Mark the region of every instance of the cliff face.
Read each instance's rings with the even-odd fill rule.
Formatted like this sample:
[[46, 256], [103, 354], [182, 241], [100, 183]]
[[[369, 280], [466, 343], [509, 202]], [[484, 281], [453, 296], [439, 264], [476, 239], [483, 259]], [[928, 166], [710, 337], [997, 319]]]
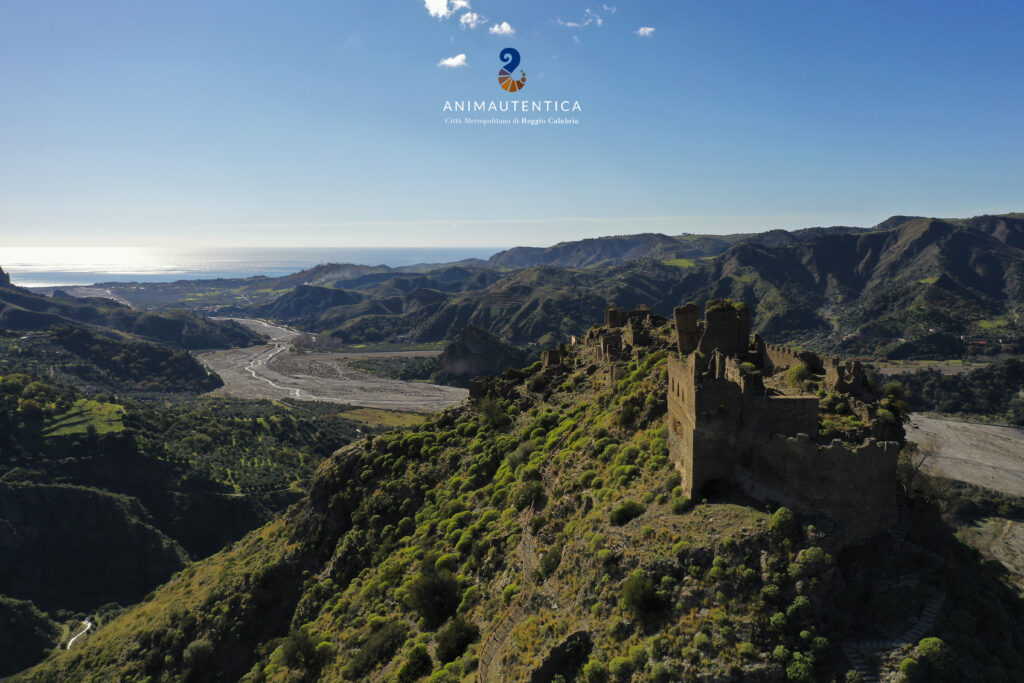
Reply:
[[0, 287], [10, 287], [11, 285], [10, 280], [10, 276], [0, 267]]

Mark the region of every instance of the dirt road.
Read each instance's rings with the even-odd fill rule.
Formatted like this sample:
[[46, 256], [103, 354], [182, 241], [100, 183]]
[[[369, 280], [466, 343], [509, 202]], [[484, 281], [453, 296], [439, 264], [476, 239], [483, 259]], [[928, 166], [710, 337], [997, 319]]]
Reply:
[[908, 439], [920, 443], [933, 439], [938, 451], [937, 455], [925, 463], [925, 470], [933, 474], [963, 481], [1017, 496], [1024, 496], [1024, 429], [970, 423], [926, 417], [918, 414], [912, 414], [907, 430]]
[[[360, 357], [360, 354], [318, 353], [291, 354], [290, 342], [299, 332], [256, 319], [234, 318], [240, 323], [268, 338], [270, 342], [264, 346], [200, 353], [197, 358], [223, 378], [225, 386], [211, 393], [243, 398], [318, 400], [352, 405], [412, 412], [435, 412], [459, 402], [468, 395], [468, 391], [459, 388], [381, 378], [342, 366], [338, 359]], [[411, 354], [401, 352], [366, 353], [364, 357], [380, 357]], [[412, 354], [435, 355], [432, 351], [412, 352]]]

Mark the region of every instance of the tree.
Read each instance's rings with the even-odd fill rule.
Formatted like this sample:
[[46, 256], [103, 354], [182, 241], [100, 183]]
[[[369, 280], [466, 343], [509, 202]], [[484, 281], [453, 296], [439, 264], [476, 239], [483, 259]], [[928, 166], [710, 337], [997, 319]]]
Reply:
[[479, 638], [480, 628], [460, 615], [453, 619], [437, 632], [437, 645], [436, 654], [440, 662], [446, 663], [454, 660], [462, 654], [470, 644]]
[[446, 569], [436, 570], [430, 565], [417, 575], [410, 584], [407, 599], [411, 607], [417, 611], [429, 627], [436, 627], [454, 614], [461, 599], [461, 593], [458, 582], [452, 572]]
[[900, 452], [897, 463], [897, 469], [899, 476], [903, 481], [908, 491], [912, 490], [913, 485], [923, 467], [939, 453], [939, 445], [937, 439], [930, 434], [919, 442], [908, 442]]

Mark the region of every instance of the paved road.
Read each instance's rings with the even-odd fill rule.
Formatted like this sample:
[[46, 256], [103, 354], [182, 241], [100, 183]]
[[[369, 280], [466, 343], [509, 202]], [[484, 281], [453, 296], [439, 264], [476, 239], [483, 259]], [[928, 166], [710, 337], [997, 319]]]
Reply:
[[907, 439], [919, 443], [933, 442], [937, 448], [937, 455], [925, 463], [924, 469], [930, 473], [970, 483], [1017, 496], [1024, 496], [1024, 429], [979, 424], [927, 417], [913, 413], [907, 429]]
[[[359, 358], [359, 354], [317, 353], [291, 354], [291, 341], [299, 332], [258, 319], [232, 318], [269, 339], [269, 343], [262, 346], [202, 353], [197, 356], [205, 365], [220, 375], [226, 385], [212, 393], [242, 398], [318, 400], [360, 406], [417, 412], [435, 412], [461, 402], [469, 393], [459, 388], [382, 378], [345, 367], [337, 362], [340, 358]], [[381, 353], [392, 355], [399, 352], [376, 352], [365, 357], [381, 357]], [[429, 351], [416, 353], [433, 354]]]

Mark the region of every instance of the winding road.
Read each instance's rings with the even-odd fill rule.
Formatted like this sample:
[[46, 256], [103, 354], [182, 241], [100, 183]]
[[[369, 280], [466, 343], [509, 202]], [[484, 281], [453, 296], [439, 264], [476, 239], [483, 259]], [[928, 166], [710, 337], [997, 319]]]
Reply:
[[223, 379], [225, 386], [211, 393], [239, 398], [272, 399], [286, 398], [331, 402], [358, 406], [424, 413], [436, 412], [462, 401], [469, 394], [465, 389], [417, 382], [409, 382], [378, 377], [341, 365], [338, 361], [343, 358], [378, 357], [385, 355], [436, 355], [437, 351], [374, 353], [359, 354], [353, 353], [291, 353], [292, 341], [300, 332], [262, 320], [247, 318], [230, 318], [269, 339], [267, 344], [248, 348], [223, 350], [198, 354], [199, 360]]
[[83, 626], [82, 630], [71, 638], [67, 644], [66, 649], [70, 649], [74, 642], [80, 637], [86, 633], [92, 628], [94, 624], [90, 620], [86, 620], [81, 622]]

